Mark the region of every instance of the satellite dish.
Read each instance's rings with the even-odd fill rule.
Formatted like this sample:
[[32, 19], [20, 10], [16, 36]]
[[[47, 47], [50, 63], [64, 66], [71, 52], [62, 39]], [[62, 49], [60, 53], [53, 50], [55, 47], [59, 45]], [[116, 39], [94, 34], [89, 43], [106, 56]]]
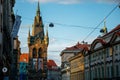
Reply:
[[7, 67], [3, 67], [2, 70], [4, 73], [8, 71]]

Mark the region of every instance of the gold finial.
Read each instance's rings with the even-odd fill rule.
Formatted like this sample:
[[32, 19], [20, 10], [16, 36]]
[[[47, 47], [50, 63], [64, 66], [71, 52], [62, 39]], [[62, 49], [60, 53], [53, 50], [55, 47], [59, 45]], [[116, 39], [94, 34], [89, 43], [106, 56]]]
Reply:
[[100, 31], [101, 33], [106, 34], [107, 32], [106, 21], [104, 19], [104, 26]]
[[104, 29], [103, 27], [104, 30], [105, 35], [107, 32], [106, 21], [105, 19], [104, 22]]

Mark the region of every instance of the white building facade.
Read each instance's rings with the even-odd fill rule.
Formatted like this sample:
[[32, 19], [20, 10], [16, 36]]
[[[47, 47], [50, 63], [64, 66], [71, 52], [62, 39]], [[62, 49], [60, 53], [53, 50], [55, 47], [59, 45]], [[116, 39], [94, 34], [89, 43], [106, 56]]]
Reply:
[[90, 51], [89, 52], [85, 54], [85, 80], [98, 80], [102, 79], [109, 80], [115, 79], [116, 80], [120, 80], [120, 25], [118, 25], [118, 26], [108, 33], [107, 33], [104, 35], [100, 37], [99, 37], [92, 42]]

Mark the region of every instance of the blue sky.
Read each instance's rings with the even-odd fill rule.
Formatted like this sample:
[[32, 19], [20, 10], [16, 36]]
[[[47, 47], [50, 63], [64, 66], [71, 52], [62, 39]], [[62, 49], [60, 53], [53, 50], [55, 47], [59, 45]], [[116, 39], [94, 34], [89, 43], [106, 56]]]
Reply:
[[[48, 27], [50, 41], [48, 49], [48, 59], [52, 59], [55, 60], [58, 65], [60, 65], [60, 57], [59, 55], [61, 51], [67, 47], [75, 45], [78, 41], [81, 42], [84, 40], [86, 42], [91, 43], [97, 36], [101, 35], [100, 30], [104, 25], [104, 23], [102, 23], [98, 28], [100, 29], [96, 29], [88, 38], [87, 36], [93, 29], [92, 28], [94, 28], [107, 16], [110, 12], [120, 1], [118, 0], [40, 0], [40, 8], [41, 14], [45, 28], [49, 25], [50, 22], [54, 23], [54, 27], [52, 28]], [[28, 32], [29, 28], [32, 29], [33, 19], [34, 21], [34, 16], [36, 15], [37, 3], [38, 0], [16, 0], [16, 3], [14, 7], [14, 13], [22, 16], [22, 21], [19, 32], [18, 37], [19, 35], [19, 39], [21, 42], [21, 46], [22, 52], [28, 52], [27, 44], [27, 40]], [[120, 8], [117, 7], [112, 13], [106, 20], [106, 25], [109, 31], [115, 27], [119, 24], [120, 24]], [[91, 28], [87, 28], [88, 27], [93, 27]]]

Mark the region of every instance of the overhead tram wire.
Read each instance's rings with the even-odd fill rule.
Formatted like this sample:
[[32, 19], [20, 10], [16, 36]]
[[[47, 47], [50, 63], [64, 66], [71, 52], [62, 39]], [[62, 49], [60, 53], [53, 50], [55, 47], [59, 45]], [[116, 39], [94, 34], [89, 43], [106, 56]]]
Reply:
[[[90, 29], [95, 29], [93, 27], [89, 27], [76, 25], [71, 25], [58, 23], [52, 23], [54, 24], [66, 27], [75, 27], [87, 29], [89, 28]], [[45, 21], [45, 22], [50, 23], [50, 22]], [[96, 28], [99, 29], [101, 28]]]
[[[89, 27], [76, 25], [71, 25], [59, 23], [53, 23], [53, 24], [66, 27], [73, 27], [86, 29], [100, 29], [98, 30], [102, 29], [100, 28]], [[34, 19], [26, 17], [22, 17], [25, 19], [33, 21]], [[43, 22], [50, 23], [52, 22], [45, 21]], [[108, 30], [109, 30], [109, 29], [108, 28]]]
[[[88, 29], [95, 29], [93, 27], [89, 27], [76, 25], [71, 25], [59, 23], [53, 23], [53, 24], [62, 26], [67, 27], [76, 27], [86, 29], [90, 28]], [[33, 21], [33, 19], [32, 18], [24, 17], [22, 18]], [[43, 22], [50, 23], [52, 22], [45, 21]], [[100, 28], [95, 28], [98, 29], [102, 29]]]
[[116, 8], [120, 6], [120, 3], [118, 3], [108, 14], [96, 27], [82, 40], [85, 41], [96, 29], [108, 18]]

